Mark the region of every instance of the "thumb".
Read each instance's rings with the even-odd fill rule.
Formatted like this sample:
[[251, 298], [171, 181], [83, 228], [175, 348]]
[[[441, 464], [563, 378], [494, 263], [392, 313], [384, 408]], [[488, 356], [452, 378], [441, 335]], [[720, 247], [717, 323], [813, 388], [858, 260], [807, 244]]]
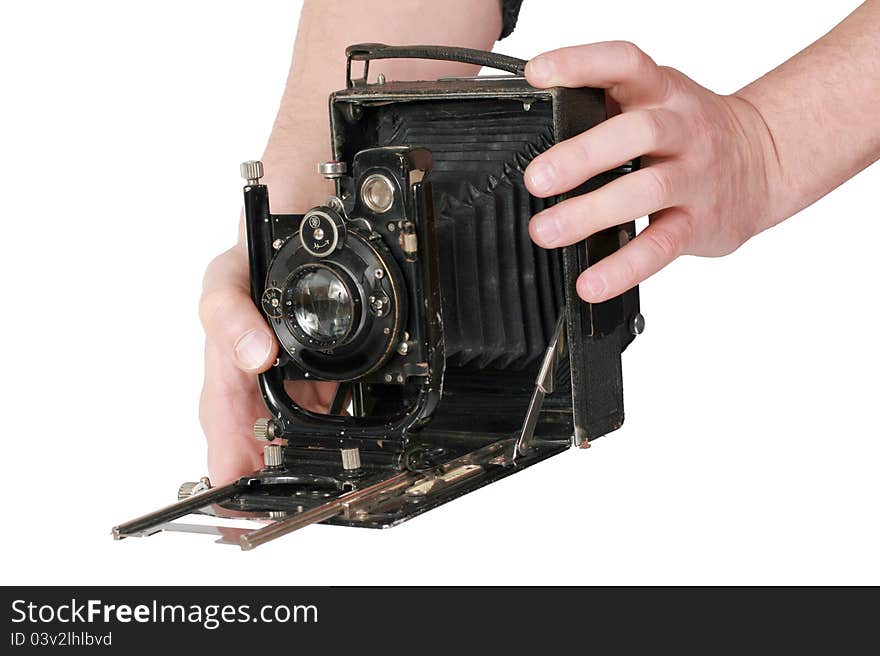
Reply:
[[277, 357], [278, 347], [274, 335], [253, 303], [249, 293], [249, 280], [246, 257], [243, 248], [236, 246], [217, 257], [209, 266], [205, 274], [203, 294], [198, 311], [208, 339], [223, 353], [231, 357], [237, 368], [249, 373], [258, 373], [267, 370]]

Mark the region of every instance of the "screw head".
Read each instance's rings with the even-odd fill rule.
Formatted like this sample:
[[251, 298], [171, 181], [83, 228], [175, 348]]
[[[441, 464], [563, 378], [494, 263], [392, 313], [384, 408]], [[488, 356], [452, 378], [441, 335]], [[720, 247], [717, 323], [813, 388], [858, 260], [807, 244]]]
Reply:
[[635, 336], [639, 335], [643, 333], [645, 329], [645, 318], [641, 313], [637, 313], [631, 318], [630, 323], [630, 330], [631, 334]]

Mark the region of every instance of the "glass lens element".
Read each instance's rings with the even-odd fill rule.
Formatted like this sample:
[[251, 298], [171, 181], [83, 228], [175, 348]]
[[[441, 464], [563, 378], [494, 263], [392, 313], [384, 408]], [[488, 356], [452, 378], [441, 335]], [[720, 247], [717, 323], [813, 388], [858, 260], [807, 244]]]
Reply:
[[365, 203], [372, 211], [379, 213], [384, 213], [390, 209], [394, 200], [394, 189], [390, 180], [381, 174], [372, 174], [364, 182], [362, 188], [362, 196]]
[[316, 340], [325, 341], [336, 340], [346, 335], [350, 330], [354, 315], [354, 306], [347, 290], [341, 279], [333, 272], [325, 268], [317, 268], [298, 278], [292, 291], [292, 297], [295, 320], [305, 333]]

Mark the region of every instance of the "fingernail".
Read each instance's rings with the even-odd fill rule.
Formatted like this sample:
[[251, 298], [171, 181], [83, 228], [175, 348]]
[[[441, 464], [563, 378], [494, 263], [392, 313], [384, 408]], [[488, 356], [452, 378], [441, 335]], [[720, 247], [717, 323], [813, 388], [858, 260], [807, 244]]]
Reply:
[[552, 63], [544, 57], [539, 56], [530, 60], [527, 65], [526, 70], [527, 76], [536, 82], [543, 82], [549, 80], [552, 74]]
[[551, 246], [557, 242], [561, 235], [561, 230], [557, 218], [554, 213], [545, 211], [534, 218], [532, 222], [534, 235], [537, 241], [544, 246]]
[[546, 192], [550, 190], [553, 182], [554, 174], [553, 166], [549, 163], [537, 161], [533, 161], [528, 168], [528, 175], [530, 186], [535, 192]]
[[589, 270], [583, 275], [580, 286], [580, 295], [587, 300], [596, 300], [602, 297], [607, 287], [606, 281], [602, 275], [593, 271]]
[[236, 343], [234, 347], [235, 358], [241, 367], [248, 369], [255, 369], [260, 367], [264, 364], [270, 353], [272, 344], [268, 335], [263, 330], [255, 329], [244, 334]]

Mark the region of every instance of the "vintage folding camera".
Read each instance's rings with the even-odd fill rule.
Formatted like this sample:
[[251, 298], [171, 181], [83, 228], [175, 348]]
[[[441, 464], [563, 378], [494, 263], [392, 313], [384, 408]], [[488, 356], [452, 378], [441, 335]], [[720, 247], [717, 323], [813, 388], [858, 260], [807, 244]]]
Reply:
[[[335, 181], [335, 195], [303, 215], [272, 215], [259, 161], [242, 164], [252, 295], [280, 343], [280, 357], [258, 380], [268, 412], [254, 426], [255, 438], [265, 441], [265, 467], [229, 485], [213, 488], [207, 479], [182, 486], [177, 504], [114, 528], [116, 538], [173, 530], [207, 532], [248, 549], [314, 522], [366, 527], [390, 527], [475, 489], [619, 428], [624, 420], [621, 353], [643, 328], [637, 288], [601, 304], [582, 303], [574, 288], [579, 273], [636, 236], [633, 222], [602, 231], [575, 245], [555, 250], [540, 249], [529, 239], [528, 222], [536, 212], [569, 196], [588, 192], [631, 170], [635, 163], [598, 175], [571, 193], [545, 200], [530, 195], [523, 184], [523, 170], [536, 154], [605, 120], [605, 93], [595, 89], [534, 89], [523, 79], [524, 61], [491, 53], [449, 47], [366, 44], [348, 48], [347, 88], [331, 95], [329, 104], [333, 160], [319, 165], [319, 173]], [[366, 81], [370, 60], [403, 57], [452, 60], [496, 68], [510, 75], [418, 81]], [[304, 408], [286, 393], [290, 381], [337, 381], [336, 396], [327, 414]], [[174, 521], [192, 513], [260, 519], [265, 524], [255, 529], [185, 524]], [[362, 78], [352, 78], [352, 62], [363, 62]]]

